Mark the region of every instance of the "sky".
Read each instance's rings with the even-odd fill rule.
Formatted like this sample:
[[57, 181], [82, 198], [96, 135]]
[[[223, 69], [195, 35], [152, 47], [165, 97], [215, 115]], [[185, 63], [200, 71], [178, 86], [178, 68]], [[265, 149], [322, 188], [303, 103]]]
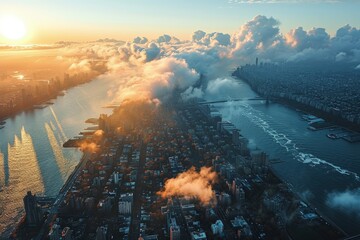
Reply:
[[223, 0], [143, 0], [108, 0], [104, 1], [96, 0], [55, 0], [51, 1], [35, 0], [0, 0], [0, 17], [7, 15], [15, 16], [23, 21], [26, 29], [26, 36], [19, 40], [12, 40], [0, 35], [0, 44], [27, 43], [51, 43], [59, 41], [89, 41], [104, 38], [113, 38], [126, 41], [138, 36], [144, 36], [150, 39], [155, 39], [158, 35], [169, 34], [185, 40], [191, 38], [193, 32], [200, 30], [207, 32], [221, 32], [231, 34], [239, 29], [241, 25], [258, 15], [263, 15], [277, 19], [281, 23], [280, 30], [284, 34], [295, 28], [301, 26], [308, 30], [314, 27], [324, 27], [330, 35], [334, 35], [337, 29], [347, 24], [356, 27], [360, 27], [360, 19], [357, 14], [360, 7], [360, 1], [352, 0]]

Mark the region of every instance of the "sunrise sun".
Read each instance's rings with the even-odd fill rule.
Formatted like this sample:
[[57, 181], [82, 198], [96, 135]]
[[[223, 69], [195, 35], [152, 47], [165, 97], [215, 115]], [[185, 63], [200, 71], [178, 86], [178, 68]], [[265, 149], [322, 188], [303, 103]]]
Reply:
[[26, 27], [22, 20], [19, 18], [15, 16], [5, 16], [1, 18], [0, 19], [0, 31], [1, 35], [10, 40], [20, 40], [25, 37], [26, 33]]

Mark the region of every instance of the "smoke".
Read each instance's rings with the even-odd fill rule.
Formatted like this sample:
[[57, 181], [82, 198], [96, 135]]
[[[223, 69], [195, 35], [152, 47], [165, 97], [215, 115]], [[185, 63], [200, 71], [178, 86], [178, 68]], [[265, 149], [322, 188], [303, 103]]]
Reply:
[[95, 144], [97, 143], [84, 141], [80, 143], [79, 146], [78, 146], [81, 151], [86, 152], [95, 153], [99, 151], [100, 150], [99, 145]]
[[350, 214], [354, 214], [360, 217], [360, 188], [356, 189], [350, 190], [347, 190], [343, 192], [335, 192], [328, 194], [326, 203], [331, 207], [339, 209], [344, 211]]
[[193, 166], [188, 171], [181, 173], [175, 178], [169, 179], [165, 182], [165, 186], [163, 190], [157, 193], [163, 198], [179, 197], [187, 199], [191, 199], [193, 198], [198, 199], [201, 203], [205, 205], [214, 204], [216, 200], [215, 193], [212, 186], [217, 180], [217, 174], [211, 168], [205, 167], [201, 168], [200, 172], [197, 172]]
[[98, 137], [102, 137], [104, 135], [104, 131], [102, 130], [97, 130], [94, 132], [94, 136]]

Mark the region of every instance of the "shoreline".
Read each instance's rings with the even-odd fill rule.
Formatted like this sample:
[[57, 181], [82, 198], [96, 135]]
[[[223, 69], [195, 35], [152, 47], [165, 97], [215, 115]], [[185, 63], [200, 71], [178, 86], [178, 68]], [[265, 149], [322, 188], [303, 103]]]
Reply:
[[[285, 183], [294, 195], [306, 204], [323, 219], [327, 222], [333, 226], [346, 236], [350, 236], [350, 234], [345, 231], [332, 220], [324, 214], [321, 212], [308, 201], [302, 197], [300, 195], [295, 189], [289, 187], [289, 183], [279, 175], [274, 167], [273, 167], [270, 162], [269, 167], [270, 171], [282, 182]], [[300, 110], [302, 113], [318, 115], [326, 120], [328, 120], [327, 118], [319, 114], [319, 110], [315, 109], [311, 110], [311, 106], [306, 106], [303, 104], [299, 104], [299, 107], [292, 105], [290, 102], [283, 99], [278, 99], [274, 100], [270, 100], [276, 103], [284, 106], [293, 110]], [[253, 91], [261, 97], [265, 97], [262, 94], [255, 90], [251, 84], [245, 79], [237, 76], [232, 76], [237, 80], [241, 80], [247, 84], [251, 89]], [[338, 126], [349, 130], [356, 131], [356, 130], [340, 124]], [[333, 123], [337, 124], [339, 123], [335, 122]]]
[[[44, 234], [45, 229], [48, 225], [48, 221], [52, 219], [55, 216], [50, 216], [55, 214], [53, 208], [57, 208], [62, 201], [59, 200], [63, 199], [66, 195], [67, 191], [69, 190], [72, 185], [71, 181], [75, 180], [77, 176], [76, 176], [79, 172], [86, 164], [91, 158], [93, 154], [84, 151], [80, 158], [78, 163], [74, 168], [73, 170], [64, 182], [62, 186], [59, 190], [53, 203], [49, 210], [49, 214], [45, 219], [41, 226], [38, 236], [34, 236], [33, 240], [34, 239], [43, 239], [43, 236], [39, 236]], [[10, 234], [8, 239], [17, 239], [16, 235], [17, 235], [18, 231], [25, 227], [25, 218], [26, 216], [25, 211], [19, 216], [19, 219], [15, 222], [13, 230], [9, 230]], [[77, 149], [79, 148], [77, 147], [73, 147]], [[1, 238], [1, 233], [0, 236]]]
[[[0, 129], [0, 136], [1, 134], [1, 130], [6, 127], [6, 124], [8, 124], [16, 118], [23, 114], [37, 114], [36, 110], [46, 108], [53, 105], [49, 102], [63, 101], [62, 98], [57, 98], [66, 95], [61, 93], [64, 91], [68, 91], [80, 86], [88, 84], [99, 79], [100, 78], [94, 77], [89, 79], [84, 82], [75, 85], [60, 91], [55, 98], [46, 99], [40, 104], [37, 103], [21, 110], [13, 113], [5, 118], [0, 120], [0, 122], [5, 121], [0, 126], [4, 127]], [[22, 225], [24, 216], [25, 216], [25, 211], [22, 204], [20, 205], [21, 211], [17, 212], [17, 216], [11, 219], [11, 221], [4, 225], [4, 231], [0, 232], [0, 239], [7, 239]], [[76, 165], [67, 172], [68, 176], [64, 179], [62, 183], [59, 183], [59, 189], [55, 192], [54, 196], [56, 196], [56, 200], [58, 199], [64, 188], [68, 184], [72, 177], [83, 164], [85, 158], [90, 158], [92, 154], [88, 154], [83, 152], [78, 155], [78, 156]], [[4, 194], [2, 192], [4, 186], [0, 186], [0, 194]], [[79, 147], [75, 147], [74, 150], [80, 151]], [[63, 151], [67, 148], [63, 148], [61, 143], [61, 150]], [[44, 191], [43, 193], [42, 191], [41, 196], [46, 196]], [[45, 106], [41, 108], [39, 106]], [[6, 205], [6, 202], [3, 203]]]
[[[277, 103], [292, 109], [295, 110], [297, 109], [304, 113], [311, 114], [316, 116], [322, 118], [328, 122], [334, 123], [335, 124], [339, 127], [340, 127], [353, 131], [360, 133], [360, 125], [358, 124], [352, 123], [340, 117], [335, 116], [331, 114], [315, 108], [311, 106], [301, 103], [295, 101], [290, 99], [286, 99], [278, 97], [270, 97], [266, 96], [270, 99], [269, 100], [275, 103]], [[231, 75], [235, 80], [239, 80], [245, 82], [251, 89], [254, 92], [261, 97], [266, 97], [253, 86], [247, 78], [235, 75]]]
[[[83, 166], [85, 166], [87, 161], [91, 158], [92, 154], [84, 152], [78, 163], [72, 172], [64, 183], [58, 194], [54, 203], [51, 207], [48, 215], [45, 221], [42, 225], [41, 229], [34, 239], [42, 239], [42, 238], [48, 229], [49, 224], [53, 220], [57, 213], [59, 207], [61, 203], [64, 199], [68, 191], [72, 186]], [[295, 192], [283, 178], [279, 177], [278, 173], [274, 169], [270, 163], [269, 165], [269, 170], [272, 175], [279, 180], [279, 182], [283, 183], [286, 187], [291, 193], [291, 198], [295, 200], [301, 199], [300, 200], [307, 204], [307, 208], [311, 209], [315, 213], [318, 215], [318, 219], [323, 223], [329, 224], [334, 230], [343, 235], [348, 236], [344, 231], [331, 221], [330, 221], [314, 208], [306, 201], [301, 198], [297, 192]], [[16, 234], [16, 230], [14, 230], [13, 234]], [[18, 225], [16, 229], [20, 229]]]
[[[78, 86], [88, 83], [93, 82], [91, 81], [96, 80], [98, 75], [94, 76], [93, 76], [86, 80], [81, 81], [77, 83], [70, 85], [64, 88], [60, 89], [55, 93], [51, 94], [48, 96], [35, 102], [31, 105], [27, 105], [22, 107], [18, 109], [15, 108], [14, 110], [9, 113], [2, 116], [0, 116], [0, 122], [5, 122], [5, 123], [0, 125], [1, 126], [6, 128], [6, 120], [16, 117], [19, 113], [20, 114], [24, 112], [30, 112], [34, 111], [38, 109], [43, 109], [51, 105], [53, 100], [57, 100], [59, 96], [63, 96], [65, 95], [64, 91], [66, 91]], [[2, 129], [1, 127], [0, 130]]]
[[[271, 163], [271, 159], [268, 158], [268, 162], [267, 164], [268, 170], [268, 174], [272, 176], [273, 179], [276, 179], [276, 181], [284, 185], [287, 190], [290, 194], [290, 201], [299, 201], [299, 206], [297, 206], [296, 210], [292, 210], [292, 212], [287, 214], [293, 215], [291, 214], [296, 213], [301, 213], [303, 208], [307, 210], [306, 212], [314, 213], [316, 216], [315, 220], [321, 228], [325, 226], [329, 226], [333, 232], [338, 234], [341, 238], [350, 236], [350, 233], [347, 232], [327, 216], [320, 211], [315, 207], [308, 200], [301, 196], [292, 185], [292, 184], [288, 182], [286, 178], [281, 177], [280, 173], [278, 172], [273, 164], [277, 164], [278, 162]], [[295, 236], [290, 235], [292, 227], [297, 225], [297, 221], [292, 221], [290, 222], [286, 222], [286, 230], [290, 238]], [[248, 153], [244, 156], [251, 156], [252, 150], [246, 146], [247, 151]], [[236, 127], [228, 120], [225, 122], [229, 122], [229, 124], [234, 126], [235, 129], [241, 132], [241, 128]], [[315, 227], [307, 222], [304, 224], [310, 229]], [[265, 151], [264, 151], [259, 148], [255, 148], [258, 150], [266, 154], [267, 155]], [[207, 118], [211, 118], [211, 113], [209, 116], [203, 113]], [[314, 221], [303, 218], [303, 221]], [[248, 141], [248, 138], [242, 135], [241, 136]], [[227, 133], [231, 135], [231, 130]], [[231, 164], [235, 167], [233, 163]]]
[[283, 179], [280, 175], [272, 165], [270, 162], [269, 167], [269, 169], [274, 176], [279, 179], [282, 183], [286, 184], [288, 188], [295, 197], [299, 199], [303, 202], [312, 210], [322, 219], [334, 227], [343, 234], [344, 234], [345, 237], [349, 237], [350, 236], [349, 233], [346, 232], [332, 220], [326, 216], [326, 215], [321, 212], [315, 207], [307, 200], [302, 197], [292, 186], [291, 184], [286, 181], [286, 179]]
[[[311, 209], [322, 219], [334, 227], [348, 238], [350, 236], [350, 234], [345, 231], [332, 220], [320, 211], [315, 207], [309, 201], [305, 199], [292, 187], [291, 188], [291, 184], [286, 181], [286, 179], [282, 178], [277, 171], [273, 166], [272, 163], [269, 163], [269, 169], [273, 175], [277, 178], [288, 187], [288, 188], [294, 195], [294, 196], [302, 201]], [[322, 117], [326, 120], [328, 120], [327, 118], [319, 114], [319, 110], [315, 109], [310, 110], [312, 109], [310, 108], [312, 107], [301, 104], [298, 105], [303, 105], [298, 107], [293, 105], [288, 101], [284, 99], [278, 99], [274, 100], [272, 99], [273, 102], [284, 106], [293, 110], [299, 110], [303, 113], [308, 114], [312, 114], [320, 116], [318, 117]], [[241, 80], [248, 85], [251, 89], [253, 91], [261, 97], [265, 97], [262, 94], [255, 90], [251, 84], [245, 79], [237, 76], [232, 76], [237, 80]], [[342, 125], [336, 122], [333, 123], [338, 124], [339, 124], [338, 127], [341, 127], [345, 129], [355, 131], [359, 131], [346, 126]]]

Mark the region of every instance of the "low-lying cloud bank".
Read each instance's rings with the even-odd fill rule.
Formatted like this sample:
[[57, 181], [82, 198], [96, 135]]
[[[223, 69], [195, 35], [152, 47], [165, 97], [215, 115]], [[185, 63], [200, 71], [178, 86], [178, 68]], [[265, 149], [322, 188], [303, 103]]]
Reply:
[[60, 42], [63, 46], [59, 59], [71, 62], [70, 71], [91, 71], [95, 67], [99, 68], [104, 67], [107, 72], [100, 77], [111, 79], [118, 86], [110, 91], [117, 103], [126, 100], [142, 100], [159, 104], [174, 98], [185, 100], [196, 97], [226, 98], [228, 90], [232, 88], [234, 84], [231, 79], [224, 80], [236, 66], [248, 63], [254, 63], [257, 57], [262, 62], [282, 63], [287, 62], [303, 63], [301, 62], [324, 61], [344, 64], [355, 70], [360, 68], [360, 29], [347, 25], [337, 30], [336, 35], [332, 37], [322, 28], [313, 28], [309, 30], [305, 30], [301, 27], [292, 30], [288, 33], [282, 34], [279, 28], [280, 22], [272, 17], [268, 17], [259, 15], [241, 26], [238, 31], [231, 35], [224, 33], [207, 33], [201, 30], [194, 32], [191, 41], [183, 41], [173, 36], [165, 34], [152, 41], [144, 37], [137, 37], [132, 41], [126, 43], [112, 39], [102, 39], [94, 42], [82, 43], [68, 43]]

